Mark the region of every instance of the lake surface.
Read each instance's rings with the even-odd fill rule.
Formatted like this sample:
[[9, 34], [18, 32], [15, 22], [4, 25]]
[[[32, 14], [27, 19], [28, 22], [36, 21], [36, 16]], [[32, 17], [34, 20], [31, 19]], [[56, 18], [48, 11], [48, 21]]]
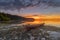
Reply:
[[35, 25], [39, 24], [39, 25], [43, 23], [45, 23], [45, 25], [48, 25], [56, 27], [60, 27], [60, 22], [56, 22], [48, 21], [36, 21], [32, 22], [25, 22], [21, 23], [17, 24], [19, 23], [13, 24], [1, 25], [0, 23], [0, 29], [6, 29], [15, 27], [19, 26], [28, 25]]
[[[20, 40], [22, 40], [23, 39], [24, 40], [25, 39], [25, 40], [35, 40], [36, 37], [36, 40], [40, 40], [40, 39], [43, 40], [44, 39], [46, 40], [46, 38], [43, 37], [43, 36], [51, 38], [52, 40], [58, 40], [58, 38], [60, 38], [60, 32], [56, 32], [56, 31], [48, 31], [49, 29], [52, 29], [50, 28], [48, 29], [47, 31], [44, 29], [39, 28], [39, 29], [30, 30], [29, 32], [27, 31], [27, 32], [24, 32], [24, 33], [19, 30], [22, 29], [21, 27], [24, 27], [24, 25], [34, 25], [34, 26], [38, 24], [42, 24], [42, 23], [45, 23], [45, 25], [51, 25], [52, 26], [52, 25], [57, 27], [60, 26], [60, 22], [51, 22], [51, 21], [45, 21], [43, 22], [43, 21], [25, 22], [20, 24], [7, 24], [7, 25], [0, 26], [0, 31], [3, 32], [1, 34], [2, 35], [0, 38], [1, 40], [3, 40], [4, 38], [7, 40], [11, 39], [12, 40], [13, 37], [16, 40], [16, 39], [22, 38]], [[14, 29], [14, 31], [11, 31], [11, 29]], [[50, 35], [46, 35], [46, 33]], [[6, 35], [4, 35], [4, 32]], [[7, 37], [9, 37], [9, 39]], [[26, 39], [27, 37], [28, 39]], [[16, 30], [16, 29], [18, 29]], [[10, 33], [10, 32], [12, 32]], [[4, 36], [2, 37], [2, 36]], [[17, 37], [17, 36], [19, 36]], [[15, 29], [14, 28], [15, 28]], [[20, 29], [19, 29], [20, 28]], [[9, 29], [10, 29], [10, 30]], [[18, 30], [18, 31], [17, 31]], [[18, 35], [17, 34], [18, 34]], [[12, 36], [11, 35], [12, 35]], [[11, 36], [11, 37], [10, 37]], [[29, 37], [29, 38], [28, 37]], [[42, 38], [41, 38], [42, 37]], [[52, 38], [53, 37], [53, 38]]]
[[26, 22], [21, 24], [32, 24], [30, 25], [40, 24], [45, 23], [45, 25], [56, 26], [56, 27], [60, 27], [60, 21], [55, 21], [57, 22], [51, 21], [36, 21], [32, 22]]
[[[57, 22], [51, 21], [34, 21], [32, 22], [25, 22], [21, 23], [17, 24], [19, 23], [13, 24], [7, 24], [7, 26], [16, 26], [25, 25], [29, 25], [27, 24], [31, 25], [35, 25], [45, 23], [45, 25], [56, 26], [56, 27], [60, 27], [60, 21], [55, 21]], [[6, 26], [5, 24], [4, 26]], [[0, 26], [1, 26], [1, 25], [0, 24]]]

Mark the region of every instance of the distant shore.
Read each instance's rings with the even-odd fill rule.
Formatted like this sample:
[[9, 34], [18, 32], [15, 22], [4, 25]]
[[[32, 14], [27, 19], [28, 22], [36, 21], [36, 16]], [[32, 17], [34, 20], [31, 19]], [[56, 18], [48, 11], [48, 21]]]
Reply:
[[12, 20], [10, 21], [0, 21], [0, 25], [1, 23], [4, 24], [19, 24], [24, 22], [22, 21], [16, 20]]

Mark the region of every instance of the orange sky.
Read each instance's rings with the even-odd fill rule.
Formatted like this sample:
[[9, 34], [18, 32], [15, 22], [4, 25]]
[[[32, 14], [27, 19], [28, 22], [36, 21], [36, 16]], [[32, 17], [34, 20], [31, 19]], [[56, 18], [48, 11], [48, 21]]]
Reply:
[[24, 17], [30, 18], [34, 18], [36, 20], [32, 23], [35, 24], [44, 23], [49, 25], [53, 25], [59, 27], [60, 27], [60, 16], [58, 15], [45, 15], [35, 16], [29, 15], [31, 16], [26, 16]]
[[37, 21], [47, 21], [56, 22], [60, 22], [60, 16], [58, 15], [43, 15], [37, 16], [33, 16], [29, 15], [31, 16], [25, 16], [28, 18], [33, 18]]

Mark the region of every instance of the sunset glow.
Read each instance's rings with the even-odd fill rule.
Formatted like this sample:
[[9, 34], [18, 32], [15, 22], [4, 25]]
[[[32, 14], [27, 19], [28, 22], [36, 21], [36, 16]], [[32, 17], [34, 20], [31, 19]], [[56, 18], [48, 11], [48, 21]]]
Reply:
[[40, 19], [40, 17], [38, 16], [33, 16], [32, 18], [36, 19]]
[[42, 22], [46, 24], [56, 24], [54, 25], [59, 24], [60, 24], [60, 16], [58, 15], [43, 15], [45, 16], [39, 15], [41, 16], [25, 16], [28, 18], [34, 18], [35, 20], [33, 23], [33, 24], [42, 23]]
[[60, 40], [60, 0], [0, 0], [0, 39], [3, 40]]

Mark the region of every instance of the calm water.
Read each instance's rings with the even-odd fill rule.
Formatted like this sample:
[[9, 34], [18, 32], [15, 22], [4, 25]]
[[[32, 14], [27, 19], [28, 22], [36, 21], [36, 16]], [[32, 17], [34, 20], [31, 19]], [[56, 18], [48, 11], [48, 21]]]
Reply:
[[[37, 24], [42, 24], [42, 23], [45, 23], [45, 25], [51, 25], [52, 26], [60, 27], [60, 22], [57, 21], [57, 22], [52, 22], [52, 21], [34, 21], [34, 22], [24, 22], [24, 23], [20, 23], [20, 24], [8, 24], [8, 25], [2, 25], [2, 26], [8, 26], [8, 27], [12, 27], [12, 26], [21, 26], [21, 25], [37, 25]], [[1, 26], [1, 25], [0, 26]]]
[[26, 22], [21, 24], [29, 24], [33, 25], [38, 24], [45, 23], [45, 25], [49, 25], [53, 26], [60, 27], [60, 21], [55, 21], [57, 22], [51, 21], [36, 21], [32, 22]]
[[[12, 32], [11, 31], [9, 32], [9, 31], [8, 32], [6, 30], [9, 30], [9, 28], [17, 28], [18, 25], [20, 27], [21, 25], [36, 25], [37, 24], [45, 23], [45, 25], [53, 25], [53, 26], [60, 26], [60, 22], [51, 22], [51, 21], [45, 21], [45, 22], [42, 21], [26, 22], [25, 23], [21, 23], [21, 24], [10, 24], [11, 25], [3, 26], [3, 27], [0, 27], [0, 29], [3, 29], [3, 33], [1, 33], [2, 36], [0, 37], [1, 40], [7, 39], [6, 40], [10, 40], [11, 39], [12, 40], [12, 38], [14, 38], [14, 40], [18, 40], [20, 38], [20, 40], [40, 40], [41, 39], [41, 40], [47, 40], [45, 37], [48, 37], [49, 39], [55, 40], [55, 39], [58, 40], [58, 38], [60, 38], [60, 32], [55, 32], [55, 31], [46, 31], [42, 29], [36, 29], [28, 32], [25, 32], [23, 33], [19, 29], [18, 31], [12, 31]], [[4, 35], [5, 32], [7, 32], [7, 34], [6, 35]], [[46, 35], [46, 33], [50, 35]], [[19, 34], [17, 35], [17, 33]], [[12, 27], [12, 26], [14, 26]], [[11, 35], [13, 35], [11, 36]], [[9, 37], [7, 38], [7, 37]], [[50, 38], [50, 37], [52, 37]], [[23, 26], [22, 26], [23, 27]], [[11, 32], [11, 33], [10, 32]], [[3, 35], [2, 34], [3, 34]], [[3, 36], [3, 37], [2, 37]], [[53, 37], [53, 38], [52, 38]]]
[[55, 22], [49, 21], [45, 21], [45, 24], [48, 25], [59, 27], [60, 27], [60, 22]]
[[46, 21], [35, 21], [33, 22], [26, 22], [19, 24], [12, 24], [12, 26], [16, 26], [25, 25], [35, 25], [45, 23], [45, 25], [56, 26], [56, 27], [60, 27], [60, 22], [56, 21], [58, 22]]

